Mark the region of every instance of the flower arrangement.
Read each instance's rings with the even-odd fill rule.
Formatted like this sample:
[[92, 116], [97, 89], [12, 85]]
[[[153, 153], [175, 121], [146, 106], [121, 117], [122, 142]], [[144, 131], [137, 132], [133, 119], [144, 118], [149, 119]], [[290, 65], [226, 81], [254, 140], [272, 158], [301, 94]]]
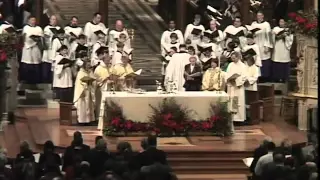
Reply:
[[127, 120], [123, 114], [121, 106], [114, 102], [110, 101], [105, 103], [105, 113], [104, 120], [105, 122], [104, 135], [109, 136], [120, 136], [126, 135], [129, 133], [153, 133], [159, 136], [186, 136], [192, 133], [207, 133], [204, 135], [209, 135], [228, 136], [232, 134], [231, 129], [231, 114], [228, 110], [227, 102], [219, 102], [216, 104], [211, 103], [209, 108], [210, 116], [207, 120], [190, 120], [190, 114], [191, 110], [177, 103], [174, 98], [166, 98], [156, 106], [149, 105], [153, 112], [149, 119], [149, 123], [143, 123], [130, 120]]
[[293, 32], [316, 38], [318, 37], [318, 13], [316, 12], [309, 13], [301, 11], [296, 12], [298, 13], [293, 12], [288, 14], [289, 19], [288, 24], [288, 28], [293, 31]]

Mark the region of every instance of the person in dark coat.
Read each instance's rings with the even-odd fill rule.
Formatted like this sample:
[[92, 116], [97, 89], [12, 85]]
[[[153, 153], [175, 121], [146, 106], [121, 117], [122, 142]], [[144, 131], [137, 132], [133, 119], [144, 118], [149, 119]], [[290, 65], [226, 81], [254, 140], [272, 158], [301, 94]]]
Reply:
[[254, 150], [253, 161], [250, 167], [250, 170], [253, 174], [255, 169], [255, 168], [258, 161], [261, 156], [262, 158], [262, 156], [267, 154], [268, 153], [267, 144], [271, 142], [271, 139], [270, 138], [266, 138], [259, 147]]
[[189, 58], [190, 63], [185, 66], [184, 70], [185, 70], [184, 74], [185, 82], [184, 87], [186, 91], [200, 91], [201, 89], [202, 73], [202, 69], [200, 65], [196, 63], [197, 60], [195, 56], [193, 56]]
[[261, 180], [290, 180], [289, 177], [292, 173], [289, 167], [284, 166], [285, 155], [281, 152], [283, 151], [273, 152], [273, 162], [270, 163], [265, 166], [263, 172], [262, 170]]
[[57, 170], [56, 174], [57, 173], [61, 173], [60, 172], [59, 166], [62, 165], [61, 158], [58, 154], [54, 152], [54, 145], [52, 141], [46, 141], [44, 145], [43, 153], [40, 156], [38, 165], [40, 169], [40, 175], [43, 175], [49, 172], [50, 171]]

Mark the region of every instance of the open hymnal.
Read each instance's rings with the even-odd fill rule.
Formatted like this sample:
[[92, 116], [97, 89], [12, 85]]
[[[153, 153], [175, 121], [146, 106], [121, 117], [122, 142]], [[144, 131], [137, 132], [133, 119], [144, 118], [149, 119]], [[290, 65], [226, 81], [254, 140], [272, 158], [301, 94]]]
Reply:
[[242, 56], [255, 56], [256, 55], [256, 51], [253, 49], [251, 48], [247, 50], [243, 52], [242, 51]]
[[9, 33], [18, 33], [22, 32], [22, 29], [16, 29], [11, 25], [6, 26], [8, 27], [4, 27], [4, 30]]
[[209, 44], [203, 44], [197, 45], [198, 52], [199, 51], [202, 53], [208, 51], [212, 52], [213, 51], [212, 48], [212, 44], [208, 43]]
[[250, 157], [248, 158], [243, 159], [244, 164], [248, 167], [250, 167], [254, 159], [255, 158]]
[[202, 30], [197, 28], [193, 28], [193, 31], [192, 29], [191, 34], [199, 36], [197, 35], [200, 35], [202, 32]]
[[142, 71], [142, 69], [140, 69], [136, 71], [135, 70], [134, 74], [139, 75], [141, 75]]
[[208, 10], [214, 14], [218, 16], [222, 16], [222, 15], [218, 10], [214, 8], [209, 5], [207, 6], [207, 10]]
[[211, 57], [205, 57], [201, 59], [201, 62], [205, 63], [209, 61], [212, 61], [214, 59]]
[[242, 75], [240, 75], [236, 73], [234, 74], [228, 78], [228, 80], [232, 80], [237, 78], [241, 76]]
[[256, 34], [256, 32], [261, 30], [261, 28], [248, 25], [245, 26], [247, 30], [254, 34], [255, 32]]
[[239, 28], [236, 28], [232, 29], [227, 32], [227, 36], [236, 36], [237, 37], [244, 36], [244, 32], [243, 29]]
[[76, 61], [71, 60], [67, 58], [64, 58], [60, 60], [58, 64], [61, 65], [68, 64], [72, 64]]

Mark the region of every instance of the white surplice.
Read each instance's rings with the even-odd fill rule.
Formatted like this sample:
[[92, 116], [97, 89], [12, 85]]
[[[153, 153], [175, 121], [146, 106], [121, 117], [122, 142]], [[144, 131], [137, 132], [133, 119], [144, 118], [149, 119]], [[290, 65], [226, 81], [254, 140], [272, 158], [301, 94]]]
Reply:
[[[72, 33], [78, 37], [79, 35], [83, 34], [83, 29], [81, 27], [77, 26], [67, 25], [64, 29], [66, 35], [70, 37]], [[68, 42], [69, 46], [69, 54], [70, 58], [74, 59], [75, 57], [73, 56], [75, 56], [74, 52], [76, 47], [78, 43], [77, 44], [77, 40], [74, 40], [74, 41], [70, 43], [71, 42]]]
[[109, 38], [108, 36], [109, 42], [108, 40], [109, 53], [112, 54], [117, 51], [117, 46], [116, 46], [118, 42], [119, 36], [121, 34], [125, 34], [126, 36], [126, 41], [122, 43], [124, 43], [124, 48], [129, 48], [127, 49], [131, 48], [131, 41], [129, 37], [129, 35], [126, 29], [121, 30], [123, 31], [114, 30], [110, 30], [109, 33]]
[[106, 34], [108, 34], [108, 30], [104, 24], [100, 22], [101, 23], [96, 24], [92, 22], [88, 22], [85, 24], [84, 31], [84, 35], [88, 36], [87, 37], [87, 40], [88, 46], [92, 46], [97, 42], [98, 38], [94, 33], [95, 32], [100, 30]]
[[166, 57], [168, 53], [169, 53], [171, 48], [173, 47], [177, 48], [178, 51], [179, 49], [180, 43], [178, 42], [174, 43], [168, 42], [170, 43], [166, 43], [162, 44], [161, 49], [161, 55], [164, 57]]
[[72, 71], [70, 67], [68, 67], [64, 68], [63, 65], [57, 64], [64, 58], [69, 58], [66, 56], [62, 56], [61, 54], [57, 54], [54, 60], [55, 61], [54, 68], [53, 83], [53, 87], [60, 88], [68, 88], [73, 87], [72, 75]]
[[78, 73], [76, 78], [75, 85], [74, 97], [73, 101], [75, 106], [77, 110], [78, 122], [81, 123], [89, 123], [95, 120], [94, 114], [95, 102], [95, 90], [94, 85], [89, 85], [86, 83], [81, 81], [82, 78], [87, 76], [94, 77], [94, 76], [92, 72], [88, 72], [81, 68]]
[[293, 41], [293, 34], [290, 34], [283, 39], [277, 40], [275, 39], [276, 33], [277, 32], [281, 31], [279, 30], [284, 28], [276, 27], [275, 27], [272, 32], [273, 36], [273, 42], [275, 42], [274, 44], [272, 61], [282, 63], [287, 63], [291, 61], [290, 55], [290, 51]]
[[[227, 26], [223, 32], [225, 40], [225, 45], [226, 47], [228, 43], [232, 41], [232, 39], [231, 38], [227, 38], [227, 33], [232, 34], [232, 32], [237, 32], [241, 30], [243, 30], [245, 35], [247, 33], [247, 29], [243, 26], [235, 27], [234, 25], [230, 25], [228, 26]], [[240, 36], [239, 38], [240, 44], [240, 48], [244, 47], [247, 43], [246, 37], [244, 36]]]
[[53, 37], [55, 34], [49, 29], [53, 28], [57, 30], [58, 30], [62, 27], [58, 26], [47, 25], [44, 29], [44, 34], [45, 42], [48, 48], [48, 49], [43, 51], [42, 61], [44, 62], [51, 63], [53, 62], [53, 60], [55, 57], [56, 52], [54, 52], [52, 51]]
[[60, 53], [58, 52], [59, 48], [63, 45], [66, 45], [67, 47], [68, 43], [67, 39], [63, 39], [63, 40], [58, 38], [54, 38], [52, 42], [51, 53], [52, 51], [52, 59], [56, 59], [56, 56]]
[[13, 28], [15, 27], [11, 24], [7, 23], [4, 22], [4, 23], [0, 25], [0, 34], [6, 33], [5, 29], [6, 30], [8, 28], [13, 27]]
[[252, 91], [256, 91], [258, 90], [257, 86], [257, 82], [260, 75], [260, 68], [254, 64], [251, 66], [247, 66], [247, 81], [248, 85], [245, 88], [245, 90]]
[[91, 58], [91, 66], [95, 66], [100, 62], [97, 55], [96, 51], [101, 47], [105, 47], [106, 45], [104, 42], [98, 41], [93, 45], [92, 49]]
[[226, 69], [226, 79], [229, 79], [233, 74], [237, 74], [241, 75], [239, 77], [235, 79], [235, 84], [227, 83], [227, 92], [230, 97], [230, 101], [229, 106], [231, 111], [234, 112], [233, 117], [233, 121], [243, 122], [246, 118], [245, 99], [245, 90], [244, 83], [246, 82], [247, 78], [247, 68], [245, 64], [240, 60], [236, 63], [232, 62], [228, 65], [227, 71]]
[[189, 58], [192, 56], [186, 52], [180, 52], [175, 54], [174, 54], [169, 62], [167, 67], [166, 70], [165, 80], [165, 84], [166, 86], [169, 81], [173, 81], [176, 84], [178, 92], [179, 91], [185, 91], [184, 87], [183, 86], [185, 82], [184, 76], [185, 66], [185, 65], [189, 64]]
[[178, 37], [177, 43], [182, 44], [184, 44], [184, 38], [182, 32], [179, 30], [171, 29], [173, 30], [169, 29], [165, 31], [164, 31], [161, 37], [161, 45], [160, 43], [161, 49], [161, 54], [164, 58], [165, 56], [165, 52], [164, 52], [166, 45], [171, 43], [170, 35], [173, 33], [176, 33]]
[[40, 50], [36, 42], [29, 37], [33, 35], [44, 37], [43, 36], [43, 32], [41, 28], [42, 27], [36, 26], [25, 25], [22, 32], [25, 36], [24, 46], [22, 52], [22, 56], [21, 61], [22, 63], [31, 64], [40, 64], [42, 59], [42, 55]]
[[262, 61], [265, 60], [269, 60], [271, 57], [271, 50], [269, 49], [269, 51], [264, 51], [267, 49], [265, 48], [272, 48], [272, 42], [271, 31], [271, 27], [269, 23], [265, 21], [261, 23], [254, 21], [251, 26], [255, 28], [258, 28], [262, 29], [258, 31], [254, 34], [256, 35], [254, 39], [256, 44], [258, 45], [260, 53], [260, 57]]
[[211, 34], [215, 32], [216, 31], [218, 31], [219, 36], [215, 38], [215, 41], [217, 41], [213, 43], [216, 45], [214, 51], [216, 55], [216, 57], [219, 57], [221, 54], [223, 50], [224, 45], [223, 47], [224, 33], [222, 31], [217, 29], [218, 30], [213, 31], [210, 29], [209, 29], [204, 32], [207, 32]]
[[[202, 36], [205, 30], [204, 26], [200, 24], [201, 25], [188, 24], [185, 31], [184, 36], [185, 42], [188, 39], [190, 39], [192, 43], [192, 44], [196, 45], [200, 43], [201, 41], [201, 34]], [[191, 33], [194, 28], [198, 29], [202, 30], [201, 31], [200, 35], [194, 35]]]
[[256, 52], [256, 56], [255, 54], [253, 57], [255, 61], [255, 65], [259, 67], [263, 66], [262, 65], [260, 54], [259, 47], [255, 42], [254, 44], [248, 45], [250, 44], [245, 45], [242, 49], [242, 52], [246, 52], [247, 50], [252, 49]]

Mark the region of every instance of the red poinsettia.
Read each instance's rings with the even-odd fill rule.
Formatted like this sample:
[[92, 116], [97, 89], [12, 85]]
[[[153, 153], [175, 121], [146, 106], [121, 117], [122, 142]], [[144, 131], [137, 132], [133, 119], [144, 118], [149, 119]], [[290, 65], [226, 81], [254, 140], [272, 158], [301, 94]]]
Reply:
[[289, 13], [288, 16], [293, 19], [296, 18], [297, 14], [293, 12], [291, 13]]
[[307, 19], [304, 18], [300, 16], [298, 16], [294, 19], [300, 24], [303, 24], [307, 22]]
[[201, 126], [202, 130], [207, 130], [211, 129], [213, 125], [212, 126], [212, 122], [206, 121], [205, 121], [201, 123]]
[[5, 62], [7, 59], [7, 55], [5, 51], [4, 50], [0, 50], [0, 62]]
[[219, 120], [221, 118], [217, 116], [211, 116], [210, 120], [211, 122], [215, 122]]
[[133, 130], [134, 124], [131, 120], [127, 120], [126, 122], [125, 120], [124, 128], [125, 126], [126, 130], [131, 130], [132, 128]]
[[112, 126], [119, 127], [121, 125], [120, 122], [121, 121], [119, 117], [116, 117], [112, 119], [111, 124]]

